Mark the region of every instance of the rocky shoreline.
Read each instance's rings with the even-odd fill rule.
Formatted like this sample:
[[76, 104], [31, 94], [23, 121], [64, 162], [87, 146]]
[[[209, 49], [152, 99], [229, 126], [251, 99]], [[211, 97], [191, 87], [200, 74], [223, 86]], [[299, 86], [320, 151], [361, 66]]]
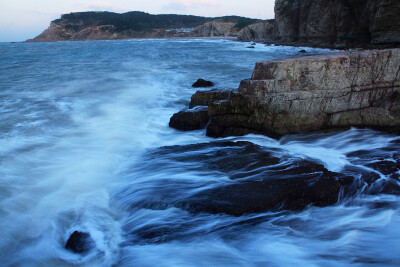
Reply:
[[141, 38], [188, 38], [211, 37], [233, 37], [240, 41], [253, 41], [269, 44], [342, 49], [354, 48], [375, 49], [382, 49], [400, 47], [400, 16], [400, 2], [393, 0], [370, 0], [362, 1], [336, 0], [332, 1], [316, 0], [276, 0], [274, 9], [276, 18], [267, 20], [253, 19], [235, 16], [229, 16], [214, 18], [178, 15], [153, 15], [142, 12], [129, 12], [121, 14], [109, 12], [84, 12], [65, 14], [59, 19], [52, 21], [50, 27], [38, 36], [26, 41], [35, 42], [71, 41], [82, 40], [107, 40]]
[[175, 114], [171, 119], [170, 126], [180, 130], [192, 130], [206, 127], [207, 135], [214, 137], [241, 135], [252, 133], [262, 134], [274, 137], [279, 137], [283, 135], [325, 130], [346, 129], [350, 127], [365, 127], [378, 129], [399, 131], [400, 127], [400, 49], [388, 49], [386, 50], [368, 50], [357, 52], [346, 52], [323, 55], [309, 56], [257, 63], [251, 79], [241, 81], [238, 91], [221, 91], [215, 90], [198, 92], [192, 96], [189, 110]]
[[49, 27], [39, 35], [32, 39], [27, 40], [27, 42], [44, 42], [67, 41], [106, 40], [135, 39], [190, 38], [213, 37], [237, 37], [239, 31], [249, 25], [261, 20], [254, 19], [237, 16], [228, 16], [211, 18], [198, 16], [166, 14], [154, 15], [143, 12], [134, 11], [120, 14], [111, 12], [80, 12], [64, 14], [58, 19], [52, 21]]

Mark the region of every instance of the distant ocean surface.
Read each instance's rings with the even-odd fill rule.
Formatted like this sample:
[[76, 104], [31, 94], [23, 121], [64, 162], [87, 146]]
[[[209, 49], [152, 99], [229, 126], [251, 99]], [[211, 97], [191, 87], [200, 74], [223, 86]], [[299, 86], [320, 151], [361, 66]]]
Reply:
[[[311, 206], [300, 212], [283, 211], [248, 214], [238, 217], [223, 214], [193, 213], [171, 204], [182, 198], [225, 183], [232, 183], [227, 174], [217, 168], [204, 168], [195, 159], [214, 152], [216, 143], [223, 141], [248, 141], [275, 152], [287, 160], [302, 158], [321, 163], [330, 171], [342, 172], [350, 166], [368, 169], [377, 161], [396, 162], [400, 140], [398, 136], [370, 130], [353, 129], [338, 133], [287, 136], [280, 140], [256, 135], [215, 139], [204, 136], [206, 131], [179, 132], [167, 126], [172, 114], [187, 107], [191, 96], [196, 90], [190, 86], [199, 78], [211, 80], [221, 89], [237, 88], [240, 81], [251, 76], [255, 62], [299, 55], [302, 48], [258, 45], [253, 49], [246, 48], [250, 44], [223, 40], [125, 40], [45, 43], [0, 43], [0, 266], [285, 266], [400, 266], [400, 196], [390, 193], [364, 194], [360, 192], [349, 198], [340, 199], [336, 205], [320, 208]], [[63, 247], [74, 230], [90, 233], [96, 247], [86, 254], [74, 254]], [[383, 179], [398, 185], [400, 172], [385, 173], [370, 169]], [[230, 158], [229, 149], [218, 146], [219, 152]], [[208, 144], [190, 151], [186, 149], [190, 144]], [[310, 53], [326, 53], [332, 51], [306, 48]]]

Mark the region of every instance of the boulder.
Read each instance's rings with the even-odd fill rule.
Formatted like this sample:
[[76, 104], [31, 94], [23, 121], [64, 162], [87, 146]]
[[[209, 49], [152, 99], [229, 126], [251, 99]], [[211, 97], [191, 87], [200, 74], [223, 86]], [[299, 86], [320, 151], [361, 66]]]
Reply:
[[214, 85], [214, 83], [210, 81], [208, 81], [200, 78], [191, 86], [195, 88], [204, 87], [210, 87]]
[[170, 120], [169, 125], [172, 128], [183, 131], [204, 129], [209, 122], [210, 118], [208, 114], [208, 106], [215, 102], [215, 103], [219, 103], [222, 101], [227, 101], [234, 93], [231, 91], [226, 91], [214, 89], [213, 90], [203, 91], [198, 91], [193, 95], [192, 95], [189, 107], [189, 110], [181, 111], [173, 115]]
[[226, 90], [212, 89], [214, 90], [201, 91], [197, 91], [193, 96], [192, 94], [191, 100], [188, 108], [192, 108], [198, 106], [208, 106], [212, 103], [218, 101], [228, 100], [234, 93], [232, 90]]
[[208, 110], [209, 109], [205, 106], [200, 106], [200, 107], [186, 111], [182, 111], [174, 114], [171, 118], [169, 124], [170, 127], [175, 129], [184, 131], [193, 130], [204, 129], [209, 121]]
[[77, 231], [74, 231], [69, 238], [65, 246], [66, 249], [72, 251], [72, 252], [80, 254], [89, 252], [93, 247], [94, 249], [94, 242], [89, 233]]

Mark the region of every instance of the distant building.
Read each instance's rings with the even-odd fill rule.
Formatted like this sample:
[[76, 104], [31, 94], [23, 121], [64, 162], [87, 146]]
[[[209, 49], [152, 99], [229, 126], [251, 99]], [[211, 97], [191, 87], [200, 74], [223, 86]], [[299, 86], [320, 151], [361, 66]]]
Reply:
[[166, 32], [179, 33], [189, 33], [193, 31], [194, 31], [195, 28], [181, 28], [179, 29], [172, 29], [166, 30]]

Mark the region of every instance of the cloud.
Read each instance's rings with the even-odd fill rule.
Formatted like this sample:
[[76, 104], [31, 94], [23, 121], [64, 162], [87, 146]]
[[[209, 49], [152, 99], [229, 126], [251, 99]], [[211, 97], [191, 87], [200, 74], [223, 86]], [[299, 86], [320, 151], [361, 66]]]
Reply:
[[170, 4], [174, 4], [186, 7], [203, 6], [215, 6], [219, 5], [218, 0], [172, 0]]
[[215, 7], [219, 5], [219, 0], [171, 0], [168, 4], [163, 6], [164, 11], [165, 10], [186, 11], [189, 9], [205, 7]]
[[125, 8], [121, 7], [122, 6], [115, 5], [109, 2], [103, 1], [98, 1], [94, 2], [90, 2], [85, 4], [78, 4], [78, 9], [85, 11], [107, 11], [120, 12], [124, 12], [126, 11]]

